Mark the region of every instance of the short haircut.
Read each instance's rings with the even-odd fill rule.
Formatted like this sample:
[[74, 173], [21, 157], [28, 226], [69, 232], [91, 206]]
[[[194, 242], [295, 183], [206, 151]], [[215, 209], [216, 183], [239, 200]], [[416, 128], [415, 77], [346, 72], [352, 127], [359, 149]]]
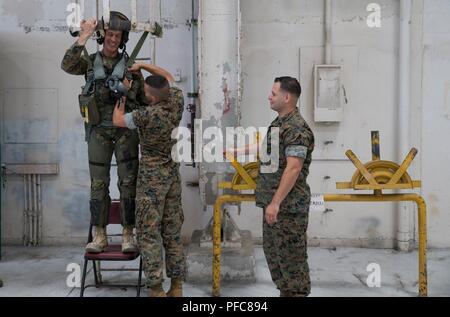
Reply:
[[151, 87], [158, 90], [169, 86], [169, 83], [165, 77], [158, 75], [150, 75], [152, 76], [148, 76], [145, 80], [145, 83]]
[[145, 80], [145, 82], [151, 89], [152, 87], [152, 94], [159, 98], [160, 100], [164, 100], [168, 98], [169, 94], [169, 90], [170, 86], [168, 81], [165, 77], [158, 75], [150, 75], [152, 76], [148, 76]]
[[282, 90], [292, 94], [298, 98], [300, 97], [301, 93], [301, 88], [300, 84], [297, 79], [292, 77], [286, 76], [281, 76], [283, 77], [279, 77], [275, 78], [274, 82], [276, 83], [280, 82], [280, 87]]

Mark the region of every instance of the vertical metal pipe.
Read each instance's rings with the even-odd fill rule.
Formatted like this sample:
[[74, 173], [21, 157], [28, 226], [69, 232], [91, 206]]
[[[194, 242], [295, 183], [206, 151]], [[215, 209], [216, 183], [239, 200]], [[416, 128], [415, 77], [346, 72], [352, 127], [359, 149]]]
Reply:
[[221, 239], [220, 235], [221, 221], [221, 207], [223, 202], [221, 198], [223, 196], [219, 196], [216, 201], [214, 206], [213, 221], [213, 268], [212, 272], [213, 278], [213, 283], [212, 296], [216, 297], [220, 296], [220, 273], [221, 265], [220, 267], [221, 259]]
[[[399, 85], [398, 92], [399, 100], [398, 102], [399, 106], [398, 110], [399, 130], [398, 137], [399, 150], [398, 154], [400, 162], [408, 152], [410, 144], [409, 145], [410, 97], [410, 43], [411, 37], [410, 32], [411, 10], [411, 0], [400, 0], [400, 24], [399, 29], [400, 35], [399, 58], [398, 68], [399, 76]], [[410, 226], [412, 210], [406, 203], [399, 203], [398, 218], [397, 241], [398, 243], [397, 248], [402, 251], [408, 251], [410, 248], [411, 230]]]
[[150, 0], [149, 6], [150, 14], [150, 22], [153, 26], [154, 24], [155, 23], [160, 23], [161, 21], [161, 0]]
[[373, 131], [371, 132], [372, 154], [372, 160], [380, 160], [380, 152], [379, 135], [379, 131]]
[[26, 211], [26, 231], [25, 242], [27, 246], [28, 246], [30, 238], [31, 229], [30, 227], [30, 223], [29, 206], [29, 182], [28, 175], [24, 175], [25, 179], [26, 193], [26, 199], [25, 197], [26, 205], [25, 209]]
[[[199, 72], [200, 118], [203, 122], [205, 130], [211, 127], [215, 129], [219, 128], [225, 136], [226, 127], [235, 127], [238, 121], [236, 107], [239, 86], [237, 73], [238, 65], [238, 47], [236, 39], [238, 35], [238, 1], [224, 0], [209, 1], [205, 0], [200, 0], [199, 25]], [[202, 198], [207, 196], [206, 192], [212, 191], [214, 195], [208, 195], [208, 198], [214, 198], [221, 193], [222, 189], [217, 188], [217, 182], [209, 182], [209, 175], [214, 174], [219, 183], [224, 176], [224, 165], [216, 162], [200, 162], [199, 167], [199, 185]], [[201, 149], [204, 145], [203, 139], [196, 146]], [[206, 206], [206, 199], [202, 199], [202, 204]]]
[[137, 13], [137, 0], [131, 0], [131, 19], [132, 29], [136, 28], [138, 22]]
[[109, 28], [110, 18], [110, 1], [108, 0], [103, 0], [103, 17], [105, 25], [105, 28]]
[[39, 228], [39, 211], [38, 192], [39, 190], [37, 182], [38, 175], [36, 173], [35, 178], [35, 196], [36, 204], [35, 215], [35, 219], [36, 245], [39, 245], [40, 242], [39, 237], [40, 233]]
[[30, 181], [29, 180], [30, 190], [29, 194], [30, 202], [30, 206], [31, 226], [31, 233], [30, 242], [31, 246], [34, 246], [35, 240], [35, 218], [34, 199], [34, 178], [32, 174], [29, 175]]
[[242, 58], [241, 49], [242, 27], [241, 1], [238, 0], [237, 5], [237, 11], [238, 9], [237, 16], [237, 98], [236, 105], [237, 127], [241, 126], [241, 104], [243, 91], [242, 78]]
[[37, 233], [38, 235], [37, 228], [37, 208], [36, 189], [36, 174], [34, 174], [30, 177], [32, 178], [33, 198], [33, 208], [34, 224], [33, 222], [34, 227], [33, 246], [36, 246], [37, 244]]
[[416, 197], [415, 201], [416, 201], [418, 208], [418, 215], [419, 237], [419, 295], [422, 297], [426, 297], [428, 294], [427, 279], [426, 249], [427, 249], [427, 237], [426, 214], [426, 204], [423, 198], [419, 195], [415, 195]]
[[326, 0], [325, 7], [325, 56], [326, 64], [331, 64], [332, 62], [332, 1], [330, 0]]
[[197, 52], [197, 45], [196, 38], [198, 34], [198, 16], [196, 16], [195, 4], [195, 0], [191, 0], [191, 60], [191, 78], [190, 87], [191, 99], [191, 103], [188, 107], [188, 111], [190, 112], [191, 120], [191, 149], [192, 167], [196, 168], [195, 153], [196, 142], [195, 135], [195, 124], [196, 114], [199, 110], [197, 100], [195, 93], [198, 93], [197, 74], [198, 69], [197, 64], [198, 55]]
[[[96, 18], [98, 22], [100, 19], [100, 12], [101, 6], [99, 0], [96, 0]], [[100, 45], [96, 42], [96, 47], [98, 52], [99, 50]]]
[[156, 38], [154, 37], [152, 37], [151, 42], [152, 59], [152, 64], [155, 65], [156, 65]]
[[[151, 60], [151, 64], [155, 65], [155, 63], [153, 57], [153, 36], [152, 36], [149, 41], [149, 47], [150, 53], [149, 55]], [[151, 26], [152, 21], [153, 17], [152, 19], [153, 14], [152, 9], [153, 11], [151, 0], [149, 3], [149, 21]]]
[[38, 200], [39, 196], [38, 191], [39, 193], [38, 180], [38, 174], [36, 174], [34, 175], [35, 181], [35, 193], [36, 209], [35, 214], [36, 220], [35, 218], [36, 230], [36, 245], [39, 245], [40, 241], [39, 237], [40, 233], [39, 228], [39, 202]]
[[[151, 25], [155, 25], [155, 23], [160, 23], [161, 25], [161, 1], [159, 0], [150, 0], [150, 6], [149, 4], [150, 14], [150, 21]], [[152, 36], [151, 42], [150, 40], [152, 59], [152, 64], [155, 65], [156, 63], [156, 38]]]
[[[372, 153], [372, 160], [380, 160], [380, 155], [379, 136], [379, 131], [371, 131], [371, 135]], [[375, 195], [380, 195], [382, 194], [382, 190], [381, 189], [377, 189], [373, 191]]]
[[36, 191], [36, 175], [32, 173], [31, 177], [32, 195], [32, 205], [33, 225], [33, 234], [32, 245], [35, 246], [37, 245], [37, 210]]
[[99, 0], [96, 0], [96, 17], [98, 21], [100, 18], [100, 8], [101, 8]]
[[31, 183], [31, 175], [29, 174], [27, 174], [27, 178], [28, 196], [27, 198], [28, 202], [28, 213], [29, 227], [28, 244], [29, 246], [32, 242], [32, 238], [34, 233], [33, 230], [33, 222], [32, 211], [32, 207], [31, 190], [32, 192]]
[[25, 175], [23, 175], [23, 179], [24, 189], [23, 193], [24, 195], [24, 201], [23, 220], [23, 244], [26, 245], [27, 243], [27, 232], [28, 224], [27, 219], [28, 215], [27, 211], [28, 207], [27, 196], [27, 176]]
[[42, 195], [41, 180], [41, 176], [39, 175], [37, 175], [37, 187], [38, 215], [38, 225], [39, 223], [38, 231], [39, 233], [38, 238], [38, 242], [41, 243], [42, 239], [43, 231], [42, 233], [43, 222], [42, 224], [43, 220], [42, 199]]
[[[191, 74], [191, 83], [190, 87], [191, 87], [190, 92], [193, 93], [197, 92], [197, 53], [196, 46], [197, 48], [196, 42], [197, 30], [196, 23], [194, 22], [196, 18], [195, 13], [195, 0], [191, 0], [191, 8], [192, 12], [191, 21], [191, 31], [192, 47], [191, 54], [192, 52]], [[192, 103], [195, 103], [195, 98], [193, 98]]]
[[80, 16], [76, 18], [79, 18], [78, 22], [79, 21], [80, 21], [84, 19], [85, 17], [85, 0], [78, 0], [77, 2], [79, 3], [80, 7]]
[[33, 174], [32, 176], [33, 200], [33, 206], [34, 226], [34, 231], [33, 244], [35, 247], [38, 243], [38, 238], [37, 240], [38, 234], [38, 219], [37, 195], [37, 179], [36, 174]]

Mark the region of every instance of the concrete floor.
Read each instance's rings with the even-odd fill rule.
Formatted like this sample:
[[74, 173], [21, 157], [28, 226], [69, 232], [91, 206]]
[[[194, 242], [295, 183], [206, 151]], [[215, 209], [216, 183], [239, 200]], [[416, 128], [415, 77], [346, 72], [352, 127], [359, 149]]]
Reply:
[[[418, 255], [416, 251], [409, 253], [398, 252], [393, 250], [350, 248], [327, 249], [321, 248], [309, 248], [309, 261], [312, 283], [312, 296], [316, 297], [339, 296], [401, 296], [412, 297], [418, 295]], [[83, 248], [70, 246], [72, 247], [40, 247], [36, 248], [18, 247], [3, 247], [0, 265], [0, 277], [4, 285], [0, 289], [0, 297], [31, 296], [42, 296], [73, 297], [79, 295], [79, 288], [66, 286], [70, 272], [65, 270], [70, 263], [82, 265]], [[255, 248], [257, 283], [230, 282], [222, 284], [221, 295], [225, 297], [263, 297], [278, 296], [278, 292], [272, 283], [261, 246]], [[450, 296], [450, 250], [428, 250], [428, 296]], [[135, 288], [88, 288], [84, 296], [126, 297], [135, 295]], [[211, 285], [186, 283], [184, 287], [184, 295], [190, 297], [206, 297], [211, 295]], [[381, 269], [381, 288], [369, 288], [365, 282], [370, 273], [366, 270], [369, 263], [378, 263]], [[104, 272], [104, 280], [117, 279], [124, 282], [135, 282], [137, 276], [137, 272]], [[170, 282], [165, 280], [164, 285], [167, 290]], [[93, 278], [91, 273], [87, 282], [92, 282]], [[126, 267], [131, 267], [137, 263], [128, 263]]]

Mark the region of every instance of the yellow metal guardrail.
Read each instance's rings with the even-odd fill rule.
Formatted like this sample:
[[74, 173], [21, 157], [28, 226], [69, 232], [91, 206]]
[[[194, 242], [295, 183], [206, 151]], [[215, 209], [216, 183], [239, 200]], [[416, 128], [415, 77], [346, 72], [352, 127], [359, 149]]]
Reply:
[[[407, 169], [417, 153], [417, 149], [413, 148], [400, 166], [393, 162], [380, 160], [379, 145], [379, 131], [372, 131], [372, 160], [364, 165], [350, 149], [346, 153], [347, 157], [351, 160], [357, 169], [350, 182], [336, 182], [337, 189], [374, 190], [374, 194], [324, 194], [324, 201], [343, 202], [390, 202], [411, 201], [416, 203], [418, 208], [419, 244], [419, 296], [423, 297], [427, 296], [427, 276], [426, 257], [427, 239], [426, 216], [426, 203], [420, 195], [412, 193], [402, 194], [383, 194], [382, 189], [411, 189], [421, 186], [421, 181], [412, 180], [408, 174]], [[229, 202], [248, 202], [255, 201], [255, 194], [236, 194], [234, 195], [222, 195], [217, 198], [214, 206], [213, 247], [213, 283], [212, 296], [220, 296], [220, 268], [221, 246], [221, 209], [223, 204]], [[242, 166], [231, 154], [225, 155], [230, 161], [236, 172], [231, 182], [221, 182], [218, 187], [236, 190], [253, 190], [257, 187], [255, 181], [258, 170], [258, 163], [250, 163]]]

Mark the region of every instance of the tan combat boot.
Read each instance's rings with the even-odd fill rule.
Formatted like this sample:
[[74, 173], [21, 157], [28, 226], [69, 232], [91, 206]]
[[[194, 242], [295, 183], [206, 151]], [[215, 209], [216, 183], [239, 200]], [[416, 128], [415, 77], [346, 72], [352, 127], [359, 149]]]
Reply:
[[149, 288], [149, 297], [167, 297], [167, 296], [163, 289], [162, 284], [163, 283], [161, 283]]
[[102, 227], [96, 226], [95, 229], [94, 238], [92, 242], [88, 243], [86, 247], [85, 248], [86, 252], [93, 253], [99, 253], [103, 252], [104, 248], [106, 248], [108, 244], [107, 242], [106, 231], [106, 227]]
[[122, 252], [125, 253], [129, 253], [136, 252], [137, 248], [134, 242], [133, 233], [133, 227], [131, 226], [124, 226], [123, 228], [122, 241]]
[[172, 278], [171, 281], [171, 285], [170, 289], [167, 293], [167, 297], [183, 297], [182, 290], [182, 279], [180, 278]]

